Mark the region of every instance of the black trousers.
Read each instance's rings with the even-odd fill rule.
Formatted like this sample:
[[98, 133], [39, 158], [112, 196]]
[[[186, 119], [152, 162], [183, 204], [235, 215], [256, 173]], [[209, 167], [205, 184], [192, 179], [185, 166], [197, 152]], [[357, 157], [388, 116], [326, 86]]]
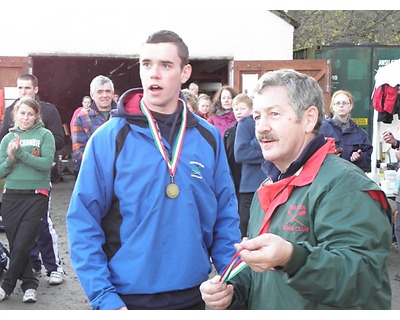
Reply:
[[157, 293], [153, 294], [143, 294], [119, 295], [124, 302], [128, 310], [205, 310], [205, 304], [201, 297], [199, 286], [188, 288], [188, 289]]
[[42, 194], [28, 193], [11, 193], [7, 192], [3, 194], [1, 212], [10, 249], [10, 257], [9, 266], [4, 278], [1, 286], [8, 295], [12, 294], [19, 278], [22, 281], [21, 288], [24, 292], [28, 289], [38, 289], [39, 281], [34, 277], [30, 257], [31, 251], [36, 241], [41, 221], [46, 215], [48, 210], [48, 197]]
[[247, 232], [248, 224], [250, 216], [250, 208], [254, 194], [254, 192], [250, 192], [252, 193], [239, 193], [239, 208], [240, 226], [241, 236], [243, 237], [247, 236]]
[[[54, 271], [61, 271], [61, 261], [59, 257], [58, 244], [58, 236], [54, 227], [51, 219], [49, 209], [46, 216], [42, 220], [40, 226], [36, 243], [31, 253], [31, 258], [32, 268], [37, 271], [42, 270], [42, 261], [48, 276], [50, 276], [50, 273]], [[51, 203], [51, 192], [48, 198], [49, 202], [49, 207], [50, 209]]]

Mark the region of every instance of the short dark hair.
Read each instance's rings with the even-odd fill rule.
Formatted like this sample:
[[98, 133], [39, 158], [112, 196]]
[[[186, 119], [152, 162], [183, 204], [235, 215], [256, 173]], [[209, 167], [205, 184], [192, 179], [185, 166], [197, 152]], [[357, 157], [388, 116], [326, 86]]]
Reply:
[[24, 75], [20, 75], [17, 80], [28, 81], [30, 81], [31, 82], [33, 87], [38, 87], [38, 81], [37, 77], [31, 74], [22, 74]]
[[189, 51], [187, 46], [179, 35], [172, 31], [166, 30], [161, 30], [154, 33], [149, 36], [145, 43], [154, 43], [152, 44], [161, 43], [174, 43], [177, 48], [179, 57], [181, 58], [181, 65], [182, 69], [185, 65], [189, 64]]

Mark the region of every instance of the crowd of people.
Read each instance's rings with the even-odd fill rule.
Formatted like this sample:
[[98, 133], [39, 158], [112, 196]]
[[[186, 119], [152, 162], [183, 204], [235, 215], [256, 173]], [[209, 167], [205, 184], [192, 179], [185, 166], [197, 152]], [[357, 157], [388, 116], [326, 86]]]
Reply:
[[[70, 126], [75, 182], [66, 217], [71, 263], [93, 309], [301, 309], [391, 309], [390, 279], [387, 270], [393, 235], [392, 213], [386, 195], [364, 172], [370, 170], [372, 145], [366, 132], [351, 119], [354, 100], [350, 91], [340, 90], [333, 94], [330, 109], [333, 117], [325, 117], [323, 92], [314, 78], [290, 69], [266, 72], [258, 81], [253, 94], [240, 93], [233, 87], [224, 84], [211, 96], [193, 82], [183, 89], [192, 74], [188, 47], [180, 36], [171, 31], [161, 30], [150, 35], [141, 47], [139, 65], [142, 87], [118, 94], [111, 79], [102, 75], [96, 76], [89, 85], [89, 92], [71, 118]], [[21, 93], [0, 130], [3, 134], [0, 146], [0, 178], [5, 178], [1, 212], [10, 249], [10, 263], [0, 287], [0, 302], [9, 297], [20, 279], [24, 302], [35, 302], [38, 283], [35, 273], [44, 265], [51, 284], [62, 284], [63, 274], [57, 251], [48, 254], [48, 245], [57, 248], [57, 238], [46, 237], [52, 224], [50, 216], [51, 172], [54, 155], [59, 148], [57, 132], [46, 119], [48, 104], [37, 99], [38, 85], [33, 75], [23, 75], [16, 84]], [[398, 149], [400, 144], [389, 132], [383, 139]], [[214, 267], [218, 275], [208, 279]], [[395, 220], [397, 233], [400, 223]]]

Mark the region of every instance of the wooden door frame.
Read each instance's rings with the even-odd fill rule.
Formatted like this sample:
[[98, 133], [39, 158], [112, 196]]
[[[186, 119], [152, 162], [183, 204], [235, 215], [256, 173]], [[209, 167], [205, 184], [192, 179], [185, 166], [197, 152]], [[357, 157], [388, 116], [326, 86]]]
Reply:
[[20, 75], [30, 73], [32, 69], [32, 57], [16, 57], [0, 56], [0, 88], [9, 87], [15, 87], [17, 79]]
[[16, 87], [16, 82], [19, 76], [26, 73], [30, 72], [32, 68], [32, 59], [29, 57], [14, 57], [0, 56], [0, 122], [3, 120], [4, 112], [6, 106], [5, 87]]
[[293, 69], [311, 76], [315, 78], [319, 84], [324, 94], [325, 115], [330, 116], [330, 112], [329, 108], [331, 96], [331, 65], [329, 59], [301, 59], [297, 60], [287, 60], [243, 61], [233, 61], [234, 68], [233, 77], [233, 86], [241, 93], [243, 89], [242, 76], [245, 74], [257, 74], [259, 77], [266, 72], [284, 68]]

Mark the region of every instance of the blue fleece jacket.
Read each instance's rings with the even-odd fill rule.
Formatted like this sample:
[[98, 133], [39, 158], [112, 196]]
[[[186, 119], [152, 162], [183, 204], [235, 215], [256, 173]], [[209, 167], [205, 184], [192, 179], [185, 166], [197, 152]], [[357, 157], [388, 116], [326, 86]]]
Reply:
[[242, 164], [241, 178], [239, 190], [240, 193], [248, 193], [255, 192], [268, 175], [262, 171], [261, 164], [266, 161], [263, 157], [260, 145], [255, 136], [255, 123], [252, 114], [240, 120], [237, 126], [234, 148], [235, 161]]
[[320, 131], [326, 137], [331, 137], [335, 139], [336, 149], [342, 148], [343, 150], [341, 154], [341, 157], [349, 161], [353, 151], [361, 150], [360, 158], [353, 163], [365, 171], [369, 171], [371, 168], [371, 158], [373, 147], [365, 130], [357, 125], [352, 119], [349, 119], [349, 127], [342, 132], [342, 128], [337, 125], [333, 119], [330, 118], [325, 120], [321, 126]]
[[[97, 129], [88, 141], [77, 181], [73, 191], [67, 216], [67, 225], [72, 263], [80, 282], [94, 309], [117, 309], [124, 305], [120, 295], [151, 294], [176, 291], [197, 287], [206, 280], [211, 269], [211, 259], [218, 272], [222, 271], [236, 251], [233, 245], [240, 241], [239, 221], [235, 191], [230, 175], [221, 135], [218, 130], [204, 120], [188, 111], [188, 121], [174, 181], [180, 187], [180, 193], [176, 199], [167, 198], [166, 189], [170, 182], [170, 173], [163, 157], [156, 146], [146, 118], [138, 106], [143, 90], [133, 89], [122, 95], [115, 112], [110, 120]], [[116, 162], [117, 169], [115, 179], [113, 173], [117, 134], [128, 121], [130, 129]], [[162, 141], [168, 153], [173, 147], [163, 135]], [[117, 208], [110, 210], [114, 194], [119, 200]], [[214, 147], [208, 140], [214, 141]]]

